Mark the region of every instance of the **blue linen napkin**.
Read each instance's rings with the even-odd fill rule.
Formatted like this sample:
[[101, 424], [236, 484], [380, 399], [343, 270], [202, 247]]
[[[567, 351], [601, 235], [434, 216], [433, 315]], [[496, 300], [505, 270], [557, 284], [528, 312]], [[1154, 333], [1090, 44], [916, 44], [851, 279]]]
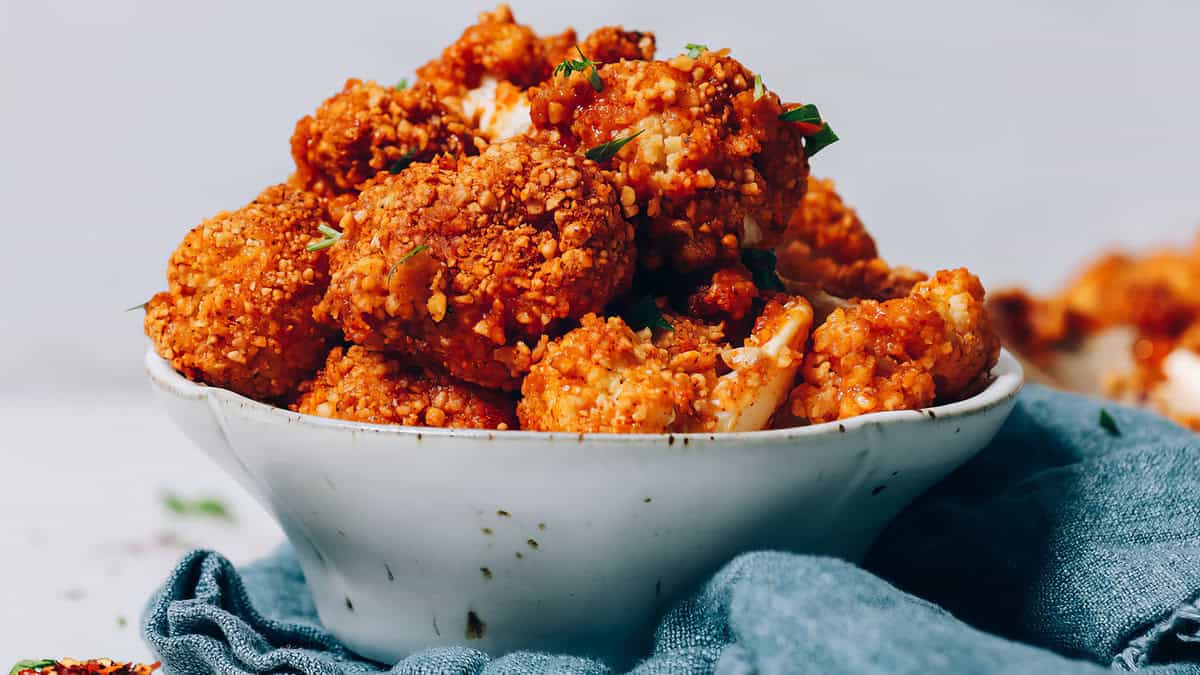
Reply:
[[[1110, 407], [1119, 436], [1099, 425], [1100, 403], [1031, 386], [1021, 394], [1015, 412], [997, 439], [979, 457], [915, 503], [885, 532], [868, 558], [866, 570], [834, 559], [769, 552], [741, 555], [661, 619], [651, 652], [632, 672], [642, 675], [665, 673], [1097, 673], [1110, 668], [1200, 674], [1200, 438], [1147, 413]], [[610, 673], [608, 665], [579, 657], [516, 652], [496, 659], [466, 647], [432, 649], [391, 665], [369, 662], [347, 650], [320, 626], [298, 564], [288, 547], [239, 571], [217, 552], [197, 551], [186, 556], [151, 602], [143, 619], [143, 634], [169, 673], [487, 673]]]

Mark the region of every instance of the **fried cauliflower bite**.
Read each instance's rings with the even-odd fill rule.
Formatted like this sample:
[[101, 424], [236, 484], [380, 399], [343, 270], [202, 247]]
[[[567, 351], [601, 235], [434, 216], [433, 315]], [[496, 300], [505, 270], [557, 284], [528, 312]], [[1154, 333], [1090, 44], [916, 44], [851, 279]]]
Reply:
[[318, 196], [284, 185], [266, 188], [254, 201], [237, 211], [220, 213], [191, 230], [169, 259], [167, 277], [169, 290], [154, 296], [147, 304], [144, 326], [159, 355], [185, 376], [260, 400], [285, 396], [320, 366], [335, 332], [313, 320], [313, 309], [325, 291], [329, 277], [325, 253], [306, 251], [306, 245], [320, 238], [316, 228], [328, 219]]
[[809, 176], [807, 190], [799, 208], [794, 211], [777, 251], [779, 275], [791, 290], [809, 295], [813, 292], [822, 292], [837, 298], [855, 298], [885, 300], [907, 295], [915, 284], [925, 279], [925, 275], [905, 267], [891, 267], [879, 257], [875, 242], [864, 226], [854, 209], [846, 205], [836, 190], [833, 181]]
[[408, 365], [394, 357], [355, 346], [334, 348], [329, 354], [324, 367], [313, 381], [304, 385], [304, 392], [294, 408], [302, 413], [367, 423], [454, 428], [513, 429], [517, 427], [514, 400], [498, 392], [455, 380], [446, 374]]
[[581, 326], [548, 345], [545, 356], [534, 365], [524, 382], [518, 412], [524, 430], [635, 433], [750, 431], [765, 428], [778, 407], [784, 402], [802, 359], [802, 350], [813, 320], [810, 306], [801, 298], [770, 300], [743, 346], [735, 349], [724, 343], [722, 329], [682, 317], [671, 317], [672, 330], [634, 331], [620, 318], [583, 317]]
[[642, 266], [653, 269], [666, 265], [684, 273], [737, 262], [741, 247], [772, 248], [804, 193], [808, 166], [799, 129], [778, 117], [785, 111], [776, 94], [767, 92], [755, 101], [754, 74], [724, 51], [706, 51], [694, 59], [683, 55], [669, 61], [629, 60], [607, 63], [598, 69], [604, 88], [597, 93], [590, 81], [591, 70], [555, 77], [529, 91], [534, 134], [580, 153], [605, 143], [638, 134], [603, 165], [620, 190], [625, 215], [637, 221]]
[[497, 12], [483, 15], [480, 24], [471, 28], [443, 55], [442, 60], [433, 62], [420, 71], [438, 90], [450, 106], [455, 108], [482, 138], [491, 141], [522, 135], [530, 129], [530, 106], [525, 88], [549, 77], [554, 67], [565, 59], [577, 59], [580, 52], [596, 62], [652, 58], [655, 47], [654, 34], [624, 31], [621, 27], [607, 27], [596, 30], [578, 45], [573, 28], [550, 38], [537, 38], [530, 28], [515, 23], [507, 7], [501, 7]]
[[[622, 26], [606, 26], [593, 31], [581, 42], [577, 44], [573, 39], [568, 42], [559, 42], [547, 51], [551, 64], [556, 65], [565, 59], [578, 59], [580, 51], [590, 60], [599, 64], [614, 63], [623, 60], [650, 60], [654, 58], [656, 47], [655, 33], [636, 31], [626, 31]], [[573, 31], [567, 32], [573, 37]]]
[[420, 84], [401, 90], [351, 78], [341, 91], [325, 101], [313, 115], [306, 116], [297, 122], [291, 141], [292, 154], [297, 168], [293, 183], [326, 197], [355, 192], [367, 181], [380, 172], [400, 169], [412, 162], [425, 162], [442, 153], [454, 155], [473, 153], [475, 147], [472, 135], [465, 121], [441, 101], [432, 87]]
[[467, 28], [458, 39], [444, 50], [439, 58], [431, 61], [417, 70], [418, 81], [433, 85], [440, 96], [456, 98], [481, 85], [485, 78], [508, 82], [521, 89], [527, 88], [549, 77], [554, 66], [548, 52], [561, 49], [563, 44], [574, 41], [574, 31], [569, 31], [560, 37], [542, 40], [530, 26], [517, 23], [509, 6], [500, 4], [494, 11], [480, 13], [478, 23]]
[[331, 250], [332, 281], [318, 312], [341, 326], [351, 342], [430, 358], [456, 377], [489, 387], [516, 390], [540, 343], [586, 313], [596, 312], [629, 287], [635, 262], [633, 227], [622, 218], [614, 189], [591, 162], [560, 149], [516, 139], [492, 145], [479, 156], [456, 159], [443, 157], [433, 163], [416, 165], [367, 189], [339, 223], [345, 235]]
[[1041, 299], [1017, 289], [998, 294], [990, 305], [1005, 343], [1024, 360], [1031, 374], [1052, 385], [1133, 404], [1146, 405], [1194, 429], [1200, 430], [1200, 365], [1194, 345], [1200, 332], [1200, 247], [1189, 250], [1164, 249], [1139, 256], [1113, 253], [1102, 256], [1083, 269], [1060, 293]]
[[963, 269], [939, 272], [932, 278], [916, 285], [910, 295], [886, 301], [865, 300], [833, 312], [813, 333], [813, 344], [802, 369], [802, 381], [791, 393], [791, 414], [799, 420], [820, 423], [875, 412], [926, 407], [936, 400], [953, 400], [969, 393], [982, 382], [998, 359], [999, 343], [991, 328], [984, 302], [984, 290], [976, 277]]

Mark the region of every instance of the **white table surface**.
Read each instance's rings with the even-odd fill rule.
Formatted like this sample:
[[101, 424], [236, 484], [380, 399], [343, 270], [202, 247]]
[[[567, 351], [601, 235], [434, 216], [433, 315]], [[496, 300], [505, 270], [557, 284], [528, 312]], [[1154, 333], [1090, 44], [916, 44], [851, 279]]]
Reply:
[[[147, 390], [67, 398], [0, 396], [0, 427], [3, 431], [0, 471], [4, 486], [0, 495], [0, 627], [0, 673], [19, 659], [72, 657], [146, 660], [151, 655], [140, 637], [139, 620], [145, 601], [187, 550], [199, 547], [217, 549], [238, 565], [268, 553], [282, 541], [282, 534], [269, 515], [187, 440], [157, 407]], [[184, 497], [218, 497], [232, 510], [234, 521], [178, 516], [163, 506], [163, 495], [167, 490]]]

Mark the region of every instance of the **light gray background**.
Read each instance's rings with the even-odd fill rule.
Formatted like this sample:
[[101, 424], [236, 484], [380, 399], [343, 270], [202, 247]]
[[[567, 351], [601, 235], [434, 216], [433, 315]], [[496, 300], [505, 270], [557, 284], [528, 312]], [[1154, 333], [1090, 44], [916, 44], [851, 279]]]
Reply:
[[[889, 2], [653, 2], [626, 0], [569, 3], [532, 0], [516, 4], [517, 18], [549, 32], [571, 23], [583, 31], [613, 21], [657, 31], [661, 53], [671, 54], [690, 41], [728, 47], [786, 98], [817, 102], [844, 140], [815, 159], [816, 174], [834, 176], [879, 240], [886, 258], [924, 268], [967, 264], [993, 286], [1020, 280], [1047, 289], [1082, 258], [1111, 243], [1186, 242], [1200, 218], [1197, 159], [1200, 148], [1200, 2], [959, 2], [952, 0]], [[439, 2], [73, 2], [0, 0], [0, 238], [0, 281], [3, 291], [0, 392], [142, 387], [140, 313], [122, 313], [161, 287], [166, 256], [190, 227], [218, 210], [238, 207], [291, 170], [288, 143], [293, 124], [352, 75], [392, 82], [437, 53], [486, 5]]]

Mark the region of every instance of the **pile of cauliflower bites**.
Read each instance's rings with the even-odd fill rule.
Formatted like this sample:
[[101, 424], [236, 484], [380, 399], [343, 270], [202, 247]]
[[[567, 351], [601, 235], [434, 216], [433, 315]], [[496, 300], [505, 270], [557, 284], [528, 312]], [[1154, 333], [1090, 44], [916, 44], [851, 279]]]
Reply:
[[654, 34], [607, 26], [578, 41], [574, 30], [542, 38], [503, 7], [482, 16], [435, 60], [418, 69], [414, 84], [383, 85], [354, 79], [297, 124], [291, 143], [296, 173], [236, 211], [220, 213], [190, 231], [168, 262], [168, 289], [147, 302], [145, 328], [160, 355], [189, 378], [309, 414], [380, 424], [583, 432], [731, 432], [819, 423], [876, 411], [918, 408], [970, 395], [984, 385], [999, 351], [978, 279], [963, 269], [926, 275], [882, 261], [868, 232], [827, 181], [809, 177], [809, 156], [824, 146], [813, 141], [830, 130], [810, 106], [787, 105], [727, 51], [689, 44], [683, 54], [656, 61]]

